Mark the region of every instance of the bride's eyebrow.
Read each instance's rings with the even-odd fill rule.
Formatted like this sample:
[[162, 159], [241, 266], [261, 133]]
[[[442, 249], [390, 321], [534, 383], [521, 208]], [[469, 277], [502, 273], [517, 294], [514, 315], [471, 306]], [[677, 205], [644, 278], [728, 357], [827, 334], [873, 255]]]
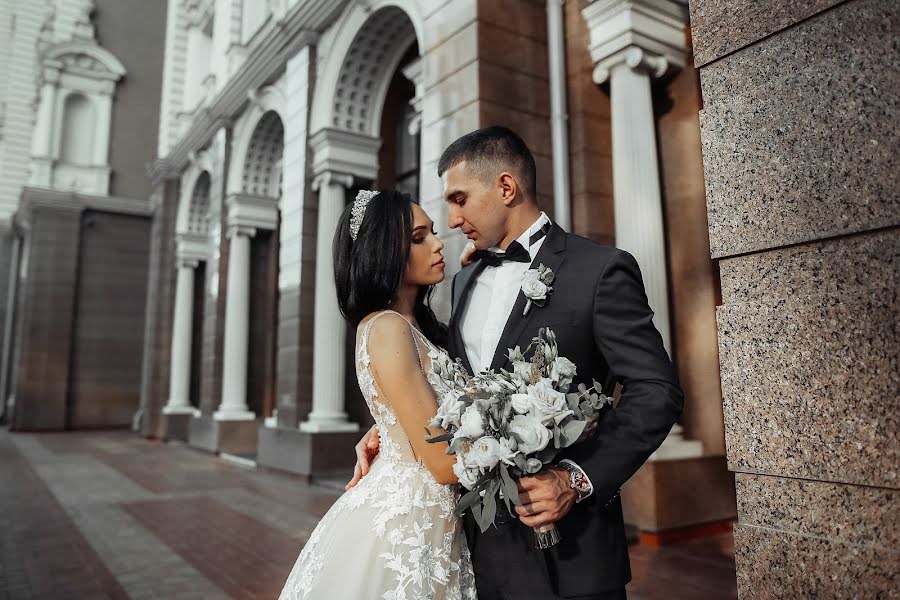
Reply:
[[434, 226], [433, 221], [432, 223], [426, 224], [421, 225], [414, 227], [413, 232], [414, 233], [421, 229], [431, 230]]

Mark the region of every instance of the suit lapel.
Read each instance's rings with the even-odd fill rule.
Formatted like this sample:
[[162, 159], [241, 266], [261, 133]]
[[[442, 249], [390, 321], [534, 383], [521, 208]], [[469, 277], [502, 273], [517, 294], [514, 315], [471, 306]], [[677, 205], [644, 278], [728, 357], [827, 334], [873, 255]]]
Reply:
[[469, 373], [473, 372], [466, 350], [461, 330], [461, 319], [468, 302], [470, 290], [477, 277], [486, 267], [482, 260], [477, 263], [460, 271], [457, 277], [458, 293], [452, 313], [449, 325], [449, 334], [453, 340], [456, 353]]
[[[547, 310], [555, 300], [552, 292], [544, 307], [532, 306], [527, 316], [523, 316], [527, 299], [520, 288], [517, 298], [499, 341], [490, 365], [491, 370], [499, 370], [507, 361], [507, 350], [514, 345], [528, 325], [535, 319], [539, 320], [542, 311]], [[541, 263], [550, 268], [556, 274], [565, 260], [566, 232], [554, 223], [530, 267], [537, 268]]]

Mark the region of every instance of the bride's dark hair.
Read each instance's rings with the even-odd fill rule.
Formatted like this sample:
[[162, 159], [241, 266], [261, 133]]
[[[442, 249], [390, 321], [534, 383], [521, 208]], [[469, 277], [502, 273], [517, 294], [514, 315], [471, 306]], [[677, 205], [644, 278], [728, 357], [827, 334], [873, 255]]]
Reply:
[[[346, 208], [340, 219], [334, 240], [334, 274], [339, 308], [344, 317], [355, 327], [370, 313], [390, 308], [403, 279], [410, 253], [413, 226], [412, 199], [408, 195], [392, 190], [379, 191], [369, 202], [355, 242], [349, 233], [352, 204]], [[417, 295], [414, 312], [417, 323], [427, 338], [438, 346], [447, 347], [447, 327], [437, 319], [430, 305], [433, 286], [422, 286]]]

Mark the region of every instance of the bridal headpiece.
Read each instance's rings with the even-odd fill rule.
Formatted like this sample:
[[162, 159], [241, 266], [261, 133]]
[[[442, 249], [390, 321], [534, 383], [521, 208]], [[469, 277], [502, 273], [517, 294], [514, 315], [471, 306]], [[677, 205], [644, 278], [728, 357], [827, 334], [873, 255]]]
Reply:
[[351, 239], [356, 242], [368, 203], [379, 193], [378, 191], [364, 190], [360, 190], [357, 195], [354, 201], [351, 209], [350, 230]]

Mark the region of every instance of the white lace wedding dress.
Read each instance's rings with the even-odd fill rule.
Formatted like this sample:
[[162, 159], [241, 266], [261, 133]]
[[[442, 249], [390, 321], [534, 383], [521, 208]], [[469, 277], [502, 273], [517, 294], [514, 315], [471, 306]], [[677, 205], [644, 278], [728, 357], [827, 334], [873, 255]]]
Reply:
[[[390, 399], [380, 393], [370, 368], [368, 337], [373, 323], [391, 310], [373, 316], [363, 326], [356, 353], [356, 367], [359, 384], [380, 433], [380, 451], [369, 472], [354, 488], [343, 494], [322, 519], [304, 547], [287, 580], [279, 599], [354, 600], [476, 600], [473, 572], [461, 521], [453, 514], [458, 498], [455, 487], [437, 483], [427, 468], [416, 459], [404, 431], [391, 407]], [[423, 369], [435, 389], [446, 388], [431, 369], [432, 360], [445, 352], [429, 342], [416, 328], [411, 326]]]

